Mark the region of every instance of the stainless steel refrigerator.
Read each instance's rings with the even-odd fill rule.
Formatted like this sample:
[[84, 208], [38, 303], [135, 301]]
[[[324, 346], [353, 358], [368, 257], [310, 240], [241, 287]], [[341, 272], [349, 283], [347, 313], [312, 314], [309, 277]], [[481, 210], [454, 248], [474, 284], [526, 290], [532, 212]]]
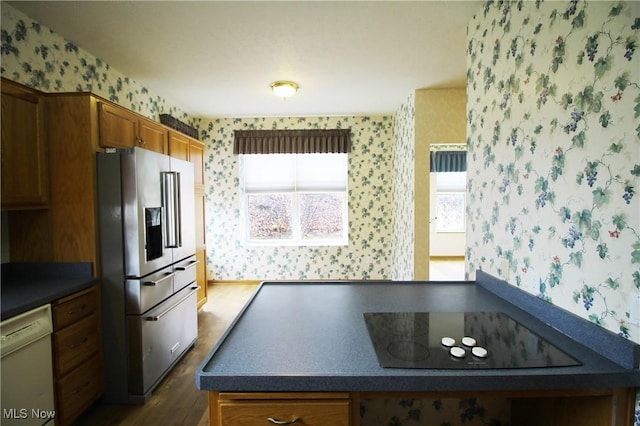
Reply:
[[140, 148], [97, 153], [98, 208], [100, 244], [102, 309], [106, 382], [105, 402], [120, 403], [144, 403], [162, 379], [197, 340], [197, 296], [195, 246], [194, 177], [191, 163]]

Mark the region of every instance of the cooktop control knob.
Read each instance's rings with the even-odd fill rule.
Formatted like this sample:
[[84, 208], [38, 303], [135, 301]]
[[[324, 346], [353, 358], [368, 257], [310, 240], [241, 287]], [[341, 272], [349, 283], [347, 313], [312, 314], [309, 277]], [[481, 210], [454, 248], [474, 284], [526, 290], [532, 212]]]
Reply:
[[443, 346], [448, 347], [453, 347], [455, 344], [455, 339], [448, 337], [443, 337], [441, 341]]
[[472, 348], [472, 354], [477, 357], [481, 358], [485, 358], [486, 357], [488, 352], [487, 351], [486, 349], [482, 347], [477, 346]]
[[455, 357], [458, 358], [464, 358], [466, 353], [466, 351], [460, 347], [452, 347], [450, 350], [450, 354]]
[[462, 340], [462, 344], [465, 346], [469, 347], [473, 347], [476, 345], [476, 341], [474, 338], [470, 337], [463, 337]]

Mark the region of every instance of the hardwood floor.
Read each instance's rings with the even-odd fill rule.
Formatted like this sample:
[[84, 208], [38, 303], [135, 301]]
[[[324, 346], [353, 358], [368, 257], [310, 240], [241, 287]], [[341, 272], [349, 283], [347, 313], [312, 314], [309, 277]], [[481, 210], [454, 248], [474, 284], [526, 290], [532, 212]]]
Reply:
[[[74, 424], [78, 426], [120, 425], [208, 425], [208, 407], [207, 392], [196, 389], [195, 382], [195, 372], [227, 328], [255, 290], [257, 285], [245, 284], [215, 284], [208, 287], [208, 301], [199, 312], [198, 319], [199, 338], [195, 345], [165, 378], [155, 390], [145, 405], [118, 405], [98, 403], [77, 420]], [[107, 347], [104, 356], [109, 356]]]

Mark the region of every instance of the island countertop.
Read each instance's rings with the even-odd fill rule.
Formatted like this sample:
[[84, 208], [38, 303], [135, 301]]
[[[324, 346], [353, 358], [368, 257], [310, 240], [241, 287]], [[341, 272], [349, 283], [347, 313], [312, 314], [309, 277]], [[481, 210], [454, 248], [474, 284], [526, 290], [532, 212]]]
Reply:
[[[489, 276], [480, 273], [482, 281], [464, 282], [266, 282], [261, 285], [196, 373], [196, 383], [200, 390], [231, 392], [369, 391], [412, 392], [509, 391], [630, 388], [640, 386], [640, 372], [638, 368], [638, 346], [595, 325], [564, 312], [546, 302], [540, 307], [534, 297], [523, 294], [512, 295], [513, 289], [504, 289]], [[364, 312], [466, 312], [488, 311], [503, 312], [535, 333], [580, 361], [582, 365], [569, 367], [469, 370], [382, 368], [378, 362], [363, 316]], [[602, 341], [603, 350], [579, 339], [585, 335]], [[503, 289], [509, 298], [498, 295]], [[535, 315], [522, 308], [530, 307]]]

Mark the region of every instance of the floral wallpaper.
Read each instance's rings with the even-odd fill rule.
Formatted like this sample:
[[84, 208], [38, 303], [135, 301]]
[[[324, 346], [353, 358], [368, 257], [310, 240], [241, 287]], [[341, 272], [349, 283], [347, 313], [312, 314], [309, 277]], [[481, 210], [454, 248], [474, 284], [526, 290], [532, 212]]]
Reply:
[[455, 425], [478, 426], [509, 426], [511, 414], [510, 405], [506, 399], [484, 399], [476, 398], [454, 399], [426, 399], [395, 399], [365, 400], [361, 401], [360, 417], [362, 426], [451, 426]]
[[636, 51], [640, 36], [640, 2], [538, 2], [510, 1], [506, 2], [487, 2], [469, 25], [467, 61], [468, 75], [468, 204], [467, 271], [484, 270], [544, 299], [636, 342], [640, 342], [640, 329], [632, 309], [640, 310], [637, 297], [640, 293], [640, 76], [640, 52]]
[[415, 189], [414, 169], [415, 149], [415, 95], [411, 94], [406, 101], [396, 112], [394, 126], [394, 139], [395, 153], [393, 162], [394, 178], [393, 182], [394, 200], [393, 247], [392, 280], [414, 280], [414, 242], [415, 238], [414, 225], [415, 215], [414, 211]]
[[[393, 193], [389, 184], [393, 179], [393, 117], [350, 117], [270, 119], [214, 119], [189, 117], [162, 97], [155, 94], [73, 43], [61, 37], [4, 2], [2, 8], [1, 50], [2, 60], [0, 71], [2, 76], [46, 92], [66, 92], [81, 91], [94, 93], [155, 120], [163, 112], [201, 128], [200, 140], [206, 143], [208, 263], [208, 278], [219, 280], [274, 279], [367, 279], [372, 278], [387, 279], [391, 277], [391, 259], [393, 210]], [[350, 243], [348, 247], [311, 248], [281, 247], [269, 248], [245, 247], [239, 239], [238, 225], [239, 203], [237, 193], [238, 174], [236, 158], [231, 152], [233, 129], [288, 128], [329, 128], [333, 127], [351, 128], [353, 135], [353, 151], [350, 155], [349, 198]]]
[[[640, 2], [478, 2], [478, 13], [469, 26], [467, 116], [469, 183], [467, 273], [472, 277], [478, 267], [631, 339], [640, 342], [638, 326], [632, 323], [629, 300], [640, 292], [640, 208], [638, 190], [640, 167], [640, 69], [637, 48], [640, 24]], [[246, 118], [242, 119], [190, 117], [165, 99], [3, 2], [1, 10], [1, 76], [47, 92], [89, 91], [156, 120], [160, 113], [168, 113], [199, 128], [207, 149], [208, 273], [212, 279], [387, 278], [412, 280], [414, 267], [414, 231], [416, 99], [411, 93], [393, 117]], [[350, 247], [318, 248], [245, 248], [236, 236], [239, 211], [237, 162], [230, 149], [234, 129], [351, 127], [355, 144], [350, 159]], [[484, 424], [509, 425], [509, 400], [473, 399], [419, 399], [363, 400], [360, 409], [363, 426]], [[640, 399], [636, 403], [635, 425], [640, 426]]]
[[[289, 118], [255, 118], [202, 120], [201, 140], [206, 141], [207, 215], [207, 263], [209, 280], [267, 280], [334, 279], [391, 279], [393, 216], [393, 191], [390, 183], [393, 179], [393, 117], [380, 116], [375, 117], [311, 117]], [[348, 189], [349, 193], [349, 245], [329, 247], [266, 247], [244, 245], [241, 239], [240, 201], [238, 161], [232, 151], [234, 130], [271, 129], [299, 129], [303, 128], [350, 128], [352, 133], [352, 151], [349, 155]]]
[[0, 75], [8, 79], [45, 92], [91, 92], [131, 110], [157, 121], [160, 114], [167, 113], [184, 121], [194, 122], [184, 112], [172, 105], [164, 98], [151, 92], [146, 88], [68, 40], [48, 29], [5, 2], [2, 2], [1, 14], [0, 47], [1, 60]]

